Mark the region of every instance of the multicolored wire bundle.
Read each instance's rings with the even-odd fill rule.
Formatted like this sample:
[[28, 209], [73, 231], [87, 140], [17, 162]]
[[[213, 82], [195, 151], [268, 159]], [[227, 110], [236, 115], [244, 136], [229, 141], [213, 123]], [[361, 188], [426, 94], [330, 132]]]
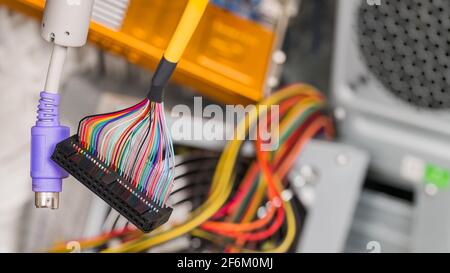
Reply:
[[[279, 148], [274, 151], [264, 151], [260, 148], [264, 141], [259, 137], [255, 142], [256, 155], [243, 176], [236, 175], [241, 155], [241, 147], [245, 140], [230, 140], [218, 161], [210, 186], [209, 193], [202, 197], [204, 201], [192, 211], [188, 219], [180, 223], [169, 225], [149, 235], [142, 234], [128, 227], [113, 230], [98, 237], [80, 241], [82, 246], [88, 248], [103, 246], [96, 250], [107, 252], [143, 252], [184, 235], [190, 235], [209, 243], [208, 247], [212, 251], [241, 252], [286, 252], [290, 251], [299, 235], [299, 227], [302, 220], [297, 199], [290, 189], [288, 174], [303, 149], [310, 139], [317, 136], [323, 136], [330, 140], [333, 136], [334, 131], [331, 119], [324, 113], [325, 99], [317, 90], [310, 86], [302, 84], [295, 84], [279, 90], [259, 104], [268, 106], [279, 105]], [[254, 113], [248, 113], [247, 118], [236, 127], [235, 135], [248, 134], [250, 129], [258, 122], [272, 123], [270, 110], [260, 112], [258, 106]], [[123, 243], [109, 248], [107, 242], [113, 238], [118, 239]], [[54, 251], [64, 251], [63, 245], [58, 245]]]
[[97, 157], [117, 172], [134, 186], [160, 205], [165, 204], [173, 183], [174, 163], [174, 152], [171, 137], [165, 121], [163, 104], [150, 101], [146, 99], [136, 105], [127, 109], [110, 114], [87, 117], [81, 121], [78, 130], [79, 139], [84, 148]]
[[124, 110], [108, 114], [86, 117], [80, 123], [78, 131], [79, 141], [90, 154], [94, 155], [127, 180], [135, 187], [161, 206], [165, 204], [173, 186], [174, 170], [174, 154], [172, 141], [165, 120], [163, 103], [158, 103], [145, 99], [136, 105]]
[[87, 151], [99, 159], [129, 182], [134, 187], [160, 206], [165, 204], [173, 186], [174, 172], [174, 152], [170, 133], [167, 127], [164, 114], [164, 90], [193, 34], [208, 4], [208, 0], [189, 0], [181, 19], [152, 79], [152, 83], [147, 97], [138, 104], [127, 109], [107, 114], [97, 115], [84, 118], [80, 123], [78, 130], [78, 140]]

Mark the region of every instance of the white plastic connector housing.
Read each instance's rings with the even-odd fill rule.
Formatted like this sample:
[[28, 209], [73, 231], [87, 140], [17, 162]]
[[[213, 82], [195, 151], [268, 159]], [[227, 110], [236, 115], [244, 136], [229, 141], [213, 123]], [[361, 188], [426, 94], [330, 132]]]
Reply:
[[64, 47], [80, 47], [86, 44], [89, 28], [90, 21], [94, 0], [47, 0], [45, 6], [41, 28], [41, 35], [46, 41], [51, 42]]

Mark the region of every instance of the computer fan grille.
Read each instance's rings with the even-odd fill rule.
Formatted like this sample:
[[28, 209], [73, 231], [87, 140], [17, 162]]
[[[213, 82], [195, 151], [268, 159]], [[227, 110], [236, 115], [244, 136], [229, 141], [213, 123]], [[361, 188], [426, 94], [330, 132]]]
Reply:
[[410, 104], [421, 107], [435, 109], [443, 109], [450, 108], [450, 0], [410, 0], [406, 1], [386, 0], [377, 6], [368, 5], [364, 2], [359, 9], [358, 26], [359, 47], [369, 69], [389, 91]]

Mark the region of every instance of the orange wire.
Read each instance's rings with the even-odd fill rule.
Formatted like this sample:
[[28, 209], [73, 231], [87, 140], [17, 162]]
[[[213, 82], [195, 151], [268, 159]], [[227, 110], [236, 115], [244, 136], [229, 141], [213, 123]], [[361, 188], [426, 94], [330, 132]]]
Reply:
[[[334, 135], [334, 131], [330, 119], [324, 116], [320, 116], [307, 128], [300, 138], [300, 140], [296, 143], [294, 147], [288, 155], [287, 160], [283, 160], [283, 161], [275, 173], [280, 179], [284, 178], [287, 173], [286, 167], [288, 171], [292, 166], [301, 151], [306, 143], [311, 139], [323, 128], [325, 128], [328, 136], [330, 138]], [[238, 239], [235, 243], [236, 246], [241, 247], [245, 244], [247, 240], [243, 239]], [[269, 176], [272, 180], [270, 169], [267, 165], [265, 168], [266, 172], [264, 174], [267, 180]], [[281, 160], [281, 157], [277, 156], [274, 161], [276, 162]], [[228, 249], [231, 251], [235, 251], [235, 248], [232, 247]]]
[[221, 222], [217, 222], [209, 221], [201, 226], [207, 229], [221, 230], [225, 230], [235, 232], [245, 232], [254, 230], [262, 228], [268, 224], [272, 219], [275, 214], [276, 210], [275, 206], [269, 206], [268, 210], [264, 217], [255, 221], [248, 223], [235, 223]]
[[[301, 151], [310, 139], [314, 137], [317, 133], [319, 131], [323, 128], [325, 128], [328, 137], [332, 137], [334, 133], [332, 126], [331, 120], [327, 117], [321, 116], [314, 120], [311, 124], [305, 131], [300, 139], [294, 146], [291, 153], [289, 153], [285, 159], [281, 163], [277, 171], [278, 177], [285, 177], [285, 176], [292, 166], [294, 162], [298, 157]], [[276, 158], [277, 160], [281, 160], [280, 158]]]

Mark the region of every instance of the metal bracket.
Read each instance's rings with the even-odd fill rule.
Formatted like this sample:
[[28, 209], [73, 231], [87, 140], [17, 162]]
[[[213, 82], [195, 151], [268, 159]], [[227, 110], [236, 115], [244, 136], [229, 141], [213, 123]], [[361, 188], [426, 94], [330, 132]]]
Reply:
[[304, 230], [297, 248], [297, 252], [340, 252], [344, 250], [346, 240], [353, 218], [354, 213], [366, 175], [369, 162], [369, 157], [367, 153], [354, 147], [337, 143], [318, 141], [311, 141], [306, 147], [290, 176], [293, 180], [295, 192], [309, 208], [306, 217]]

